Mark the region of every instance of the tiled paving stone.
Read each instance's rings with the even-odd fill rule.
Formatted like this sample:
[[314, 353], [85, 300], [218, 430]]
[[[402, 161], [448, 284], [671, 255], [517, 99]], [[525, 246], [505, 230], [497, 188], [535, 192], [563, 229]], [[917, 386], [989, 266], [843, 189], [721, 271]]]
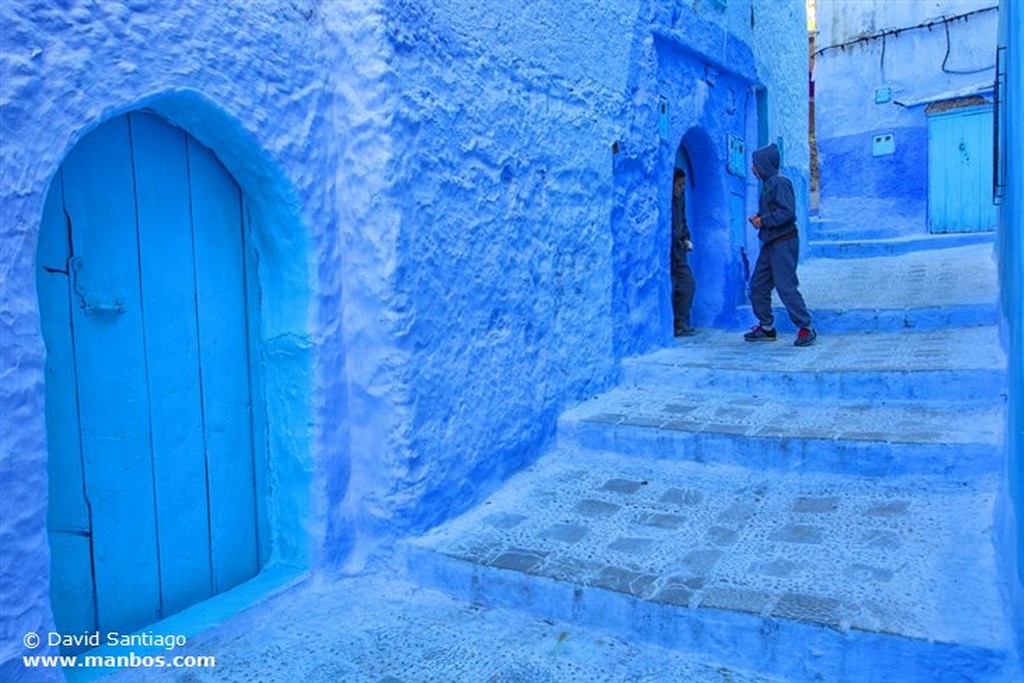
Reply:
[[693, 489], [680, 489], [670, 488], [662, 495], [661, 500], [664, 502], [680, 506], [693, 506], [698, 505], [703, 502], [705, 496], [703, 492]]
[[696, 592], [682, 583], [670, 582], [655, 593], [651, 599], [656, 602], [684, 607], [690, 607], [695, 600]]
[[806, 525], [788, 525], [778, 530], [770, 536], [774, 540], [789, 543], [814, 544], [822, 544], [825, 532], [820, 528]]
[[792, 577], [801, 571], [802, 567], [800, 563], [782, 558], [778, 558], [770, 561], [758, 562], [751, 565], [751, 571], [760, 575], [781, 578], [788, 578]]
[[827, 513], [837, 510], [839, 506], [839, 498], [834, 496], [820, 498], [806, 497], [799, 497], [794, 500], [792, 509], [796, 512], [805, 513]]
[[547, 557], [548, 553], [543, 551], [516, 548], [500, 553], [487, 564], [491, 566], [525, 573], [537, 573], [535, 570], [543, 561]]
[[559, 540], [568, 543], [575, 543], [583, 539], [589, 532], [589, 528], [576, 524], [556, 524], [546, 529], [540, 534], [542, 538]]
[[719, 584], [702, 592], [700, 598], [700, 606], [710, 608], [743, 612], [762, 615], [768, 613], [775, 600], [770, 592], [734, 586]]
[[[485, 538], [507, 556], [508, 563], [521, 562], [526, 573], [672, 605], [705, 606], [760, 614], [768, 610], [773, 618], [817, 620], [828, 627], [866, 629], [926, 639], [950, 628], [936, 605], [952, 602], [974, 605], [980, 613], [994, 613], [1002, 603], [996, 587], [946, 584], [928, 568], [939, 546], [947, 556], [967, 556], [966, 562], [987, 562], [981, 549], [992, 524], [984, 514], [994, 506], [995, 496], [985, 485], [968, 486], [935, 478], [904, 481], [808, 474], [793, 477], [731, 467], [637, 459], [588, 451], [586, 472], [569, 465], [581, 458], [554, 452], [515, 478], [479, 509], [491, 516], [505, 512], [529, 518], [506, 530], [475, 520], [473, 511], [420, 540], [440, 552], [470, 561], [466, 538]], [[627, 493], [601, 489], [613, 479], [646, 483]], [[547, 489], [551, 481], [562, 482], [556, 506], [533, 496]], [[613, 496], [622, 506], [595, 496]], [[973, 510], [974, 517], [963, 518], [963, 510]], [[672, 523], [651, 525], [651, 519]]]
[[647, 483], [646, 482], [621, 479], [610, 479], [603, 484], [601, 490], [630, 495], [634, 493]]
[[825, 625], [838, 628], [852, 617], [854, 609], [836, 598], [794, 593], [786, 593], [780, 597], [771, 611], [772, 616]]
[[649, 526], [665, 529], [677, 529], [686, 523], [686, 518], [680, 515], [661, 513], [656, 513], [648, 516], [642, 523]]
[[616, 539], [608, 545], [608, 549], [619, 553], [623, 553], [631, 555], [645, 555], [654, 545], [656, 540], [649, 538], [621, 537]]
[[898, 500], [874, 505], [865, 510], [864, 515], [868, 517], [896, 517], [906, 515], [909, 510], [911, 503], [907, 500]]
[[658, 576], [654, 574], [634, 571], [617, 567], [609, 566], [597, 573], [590, 581], [590, 585], [643, 598], [649, 597], [653, 592]]
[[596, 517], [609, 516], [614, 514], [620, 510], [621, 506], [601, 500], [589, 499], [583, 499], [573, 507], [573, 511], [581, 515], [589, 517]]

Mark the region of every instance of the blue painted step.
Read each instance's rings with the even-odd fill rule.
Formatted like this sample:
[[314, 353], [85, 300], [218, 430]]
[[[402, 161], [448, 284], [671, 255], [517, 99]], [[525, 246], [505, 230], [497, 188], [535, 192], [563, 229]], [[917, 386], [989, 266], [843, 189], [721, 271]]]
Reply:
[[671, 347], [622, 361], [622, 386], [666, 384], [683, 391], [710, 390], [740, 394], [774, 394], [792, 398], [897, 400], [941, 398], [946, 401], [1000, 400], [1005, 391], [1006, 361], [996, 326], [941, 329], [928, 332], [828, 333], [823, 328], [814, 346], [798, 349], [792, 347], [793, 335], [784, 333], [776, 342], [746, 343], [740, 331], [701, 329], [695, 336], [676, 340]]
[[977, 232], [973, 233], [924, 234], [911, 237], [867, 239], [852, 239], [839, 237], [835, 239], [821, 238], [809, 241], [809, 258], [844, 258], [845, 259], [903, 255], [913, 252], [950, 248], [980, 244], [993, 244], [995, 232]]
[[558, 442], [564, 446], [613, 451], [639, 458], [737, 465], [766, 471], [827, 472], [866, 476], [922, 474], [968, 477], [999, 472], [1002, 467], [1001, 436], [1005, 425], [1002, 402], [909, 402], [868, 400], [828, 401], [782, 397], [769, 385], [757, 394], [727, 394], [705, 391], [684, 391], [671, 385], [622, 386], [564, 412], [559, 421]]
[[[800, 264], [798, 271], [803, 296], [819, 331], [831, 333], [915, 330], [936, 330], [949, 327], [997, 324], [999, 292], [996, 264], [991, 243], [983, 243], [950, 248], [920, 251], [894, 256], [853, 259], [810, 259]], [[792, 325], [776, 296], [774, 303], [776, 322], [782, 330], [793, 330]], [[754, 322], [754, 317], [748, 306], [741, 307], [740, 316]]]
[[870, 240], [891, 238], [894, 233], [893, 229], [886, 225], [857, 225], [851, 226], [842, 221], [812, 217], [809, 222], [807, 233], [810, 241], [841, 240]]
[[630, 458], [611, 453], [560, 447], [509, 481], [480, 507], [404, 546], [407, 570], [414, 580], [481, 604], [527, 610], [539, 618], [571, 622], [676, 650], [698, 652], [729, 664], [792, 680], [909, 681], [1009, 680], [1013, 664], [991, 535], [996, 477], [968, 482], [936, 477], [894, 478], [883, 481], [831, 475], [768, 474], [748, 469]]

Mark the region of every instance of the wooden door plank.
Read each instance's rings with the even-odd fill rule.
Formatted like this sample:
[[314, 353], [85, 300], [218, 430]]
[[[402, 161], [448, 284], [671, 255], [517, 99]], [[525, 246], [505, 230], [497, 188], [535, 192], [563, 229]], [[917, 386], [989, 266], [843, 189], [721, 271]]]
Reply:
[[927, 218], [929, 233], [940, 233], [941, 197], [941, 189], [938, 184], [942, 181], [943, 176], [940, 172], [940, 148], [939, 139], [941, 135], [940, 125], [938, 119], [930, 118], [927, 123], [928, 129], [928, 153], [927, 157], [928, 175], [928, 191]]
[[61, 632], [78, 633], [96, 630], [91, 553], [91, 536], [82, 465], [72, 327], [67, 269], [70, 248], [68, 229], [63, 207], [63, 181], [59, 171], [49, 189], [44, 208], [37, 255], [37, 285], [42, 333], [46, 348], [45, 395], [48, 460], [48, 501], [47, 521], [51, 557], [50, 594], [56, 625]]
[[139, 294], [135, 200], [127, 116], [107, 122], [81, 140], [64, 163], [65, 205], [72, 222], [72, 249], [82, 265], [71, 288], [82, 297], [72, 306], [77, 361], [86, 494], [91, 505], [98, 629], [126, 631], [154, 622], [160, 616], [159, 577], [145, 362]]
[[255, 483], [251, 431], [251, 395], [248, 372], [249, 364], [244, 279], [241, 198], [239, 188], [210, 150], [190, 139], [189, 153], [200, 345], [209, 491], [211, 542], [215, 591], [223, 591], [255, 575], [259, 570], [255, 506]]
[[37, 262], [37, 289], [39, 297], [41, 326], [47, 354], [45, 370], [45, 389], [49, 487], [48, 528], [79, 532], [89, 532], [88, 512], [85, 499], [82, 466], [68, 273], [69, 246], [67, 223], [63, 209], [63, 184], [59, 173], [52, 183], [46, 200], [40, 232]]
[[152, 114], [130, 114], [138, 207], [139, 253], [141, 268], [141, 285], [152, 422], [152, 446], [164, 616], [173, 614], [212, 595], [202, 404], [200, 400], [199, 350], [196, 311], [186, 141], [186, 134]]
[[977, 231], [995, 230], [998, 225], [998, 215], [995, 205], [992, 200], [993, 132], [992, 110], [990, 108], [979, 111], [974, 122], [975, 182], [975, 204], [977, 208], [977, 219], [975, 225]]
[[[95, 632], [96, 628], [93, 594], [94, 589], [90, 553], [90, 538], [85, 534], [62, 531], [50, 531], [49, 540], [52, 561], [50, 574], [51, 590], [51, 602], [55, 623], [59, 632], [78, 634]], [[87, 648], [61, 648], [63, 654], [72, 654]]]

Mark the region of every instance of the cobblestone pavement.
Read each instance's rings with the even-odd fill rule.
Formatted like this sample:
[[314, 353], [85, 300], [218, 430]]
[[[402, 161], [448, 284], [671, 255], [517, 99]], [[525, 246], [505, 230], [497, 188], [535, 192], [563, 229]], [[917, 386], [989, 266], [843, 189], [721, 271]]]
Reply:
[[1005, 370], [1006, 362], [995, 325], [923, 331], [906, 331], [821, 335], [814, 345], [797, 351], [791, 346], [792, 338], [782, 337], [778, 341], [753, 344], [743, 341], [741, 331], [702, 329], [695, 336], [679, 339], [672, 346], [623, 362], [627, 366], [657, 366], [659, 371], [670, 369], [714, 368], [721, 371], [748, 370], [798, 373], [877, 372], [919, 373], [943, 371]]
[[706, 658], [652, 646], [627, 642], [590, 629], [504, 610], [475, 606], [382, 574], [309, 582], [192, 639], [187, 647], [175, 653], [217, 656], [217, 668], [170, 670], [134, 669], [107, 679], [119, 683], [150, 681], [241, 683], [501, 683], [564, 683], [685, 681], [695, 683], [778, 683], [781, 679], [724, 666]]
[[801, 290], [813, 312], [813, 308], [914, 308], [940, 305], [948, 307], [971, 304], [989, 305], [998, 300], [997, 264], [991, 242], [948, 249], [913, 252], [898, 256], [855, 259], [812, 259], [800, 264], [798, 271], [802, 286]]
[[991, 540], [994, 481], [955, 482], [932, 477], [893, 481], [824, 475], [787, 476], [739, 468], [625, 458], [614, 454], [569, 450], [551, 454], [512, 480], [482, 506], [416, 543], [433, 551], [471, 563], [602, 588], [669, 605], [724, 609], [822, 624], [842, 630], [854, 629], [941, 641], [989, 645], [1002, 642], [1004, 625]]

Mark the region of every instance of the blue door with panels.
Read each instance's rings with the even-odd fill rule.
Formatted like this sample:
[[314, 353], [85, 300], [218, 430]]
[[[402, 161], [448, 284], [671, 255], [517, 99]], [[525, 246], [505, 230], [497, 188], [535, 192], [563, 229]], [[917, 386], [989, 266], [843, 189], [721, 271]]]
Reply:
[[48, 529], [51, 551], [51, 600], [59, 632], [133, 631], [246, 581], [259, 571], [258, 495], [252, 421], [252, 382], [245, 237], [240, 189], [212, 152], [183, 131], [150, 113], [136, 112], [110, 120], [83, 138], [67, 157], [51, 185], [46, 202], [37, 255], [37, 280], [46, 349], [46, 415], [49, 461]]
[[928, 177], [929, 195], [928, 211], [929, 232], [934, 233], [971, 232], [996, 230], [998, 217], [992, 198], [993, 130], [991, 107], [971, 107], [950, 110], [928, 115]]

